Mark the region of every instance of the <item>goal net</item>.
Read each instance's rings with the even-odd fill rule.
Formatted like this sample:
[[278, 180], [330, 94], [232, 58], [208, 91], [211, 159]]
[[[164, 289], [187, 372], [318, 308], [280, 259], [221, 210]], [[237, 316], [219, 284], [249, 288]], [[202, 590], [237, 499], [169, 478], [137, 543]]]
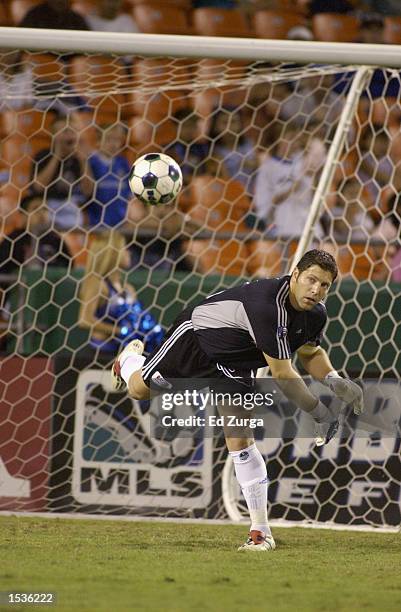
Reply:
[[[0, 57], [1, 360], [0, 399], [0, 510], [72, 512], [167, 517], [242, 519], [246, 514], [220, 430], [207, 433], [194, 427], [163, 427], [157, 403], [138, 402], [111, 390], [108, 369], [119, 346], [134, 331], [150, 351], [184, 306], [208, 294], [251, 279], [288, 273], [295, 259], [310, 246], [328, 249], [337, 259], [340, 275], [327, 301], [329, 323], [324, 343], [336, 368], [363, 383], [368, 417], [359, 422], [346, 415], [338, 438], [319, 450], [303, 432], [303, 420], [295, 406], [270, 409], [266, 428], [256, 427], [255, 436], [267, 462], [269, 478], [269, 514], [271, 519], [352, 526], [397, 527], [400, 522], [399, 398], [401, 249], [399, 192], [401, 184], [400, 77], [396, 69], [322, 64], [317, 51], [314, 63], [300, 62], [295, 43], [291, 61], [235, 59], [185, 57], [138, 53], [139, 43], [117, 55], [110, 53], [115, 39], [110, 35], [108, 51], [83, 52], [81, 43], [61, 53], [51, 36], [37, 51], [3, 48]], [[151, 152], [167, 152], [183, 167], [184, 189], [174, 204], [147, 208], [128, 194], [127, 170], [137, 156]], [[289, 436], [284, 430], [288, 409], [293, 426]]]

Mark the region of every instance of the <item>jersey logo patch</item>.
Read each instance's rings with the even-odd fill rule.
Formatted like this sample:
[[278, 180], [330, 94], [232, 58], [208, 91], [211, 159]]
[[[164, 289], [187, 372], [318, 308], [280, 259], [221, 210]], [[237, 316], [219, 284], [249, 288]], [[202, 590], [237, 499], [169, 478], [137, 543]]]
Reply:
[[287, 335], [288, 331], [287, 327], [283, 326], [278, 326], [277, 333], [279, 339], [284, 339]]
[[164, 388], [171, 389], [172, 385], [159, 373], [161, 372], [156, 371], [152, 376], [152, 381], [158, 386]]

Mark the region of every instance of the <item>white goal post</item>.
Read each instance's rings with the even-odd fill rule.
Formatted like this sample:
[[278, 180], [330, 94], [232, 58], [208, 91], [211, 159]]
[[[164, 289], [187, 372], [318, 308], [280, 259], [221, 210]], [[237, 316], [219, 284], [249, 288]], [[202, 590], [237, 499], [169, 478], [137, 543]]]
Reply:
[[[330, 323], [325, 342], [337, 368], [360, 379], [366, 390], [368, 419], [359, 423], [345, 419], [340, 436], [324, 449], [314, 450], [310, 438], [285, 437], [274, 412], [268, 414], [273, 431], [260, 431], [256, 437], [266, 459], [270, 481], [269, 504], [273, 522], [391, 530], [399, 527], [401, 490], [399, 377], [401, 342], [398, 326], [401, 298], [394, 268], [399, 236], [387, 233], [387, 225], [401, 220], [396, 201], [401, 144], [397, 128], [401, 86], [401, 46], [181, 36], [0, 28], [0, 68], [13, 51], [27, 52], [29, 69], [50, 87], [31, 91], [32, 108], [23, 103], [23, 94], [10, 88], [0, 100], [1, 135], [0, 172], [1, 245], [22, 228], [17, 207], [37, 179], [37, 146], [54, 146], [53, 112], [60, 107], [78, 136], [74, 155], [82, 144], [95, 146], [97, 132], [123, 123], [128, 134], [124, 153], [131, 163], [142, 152], [169, 150], [172, 141], [186, 147], [181, 127], [191, 112], [200, 119], [202, 140], [213, 148], [205, 164], [197, 157], [177, 209], [182, 225], [165, 234], [160, 219], [139, 218], [137, 208], [128, 209], [129, 223], [120, 225], [130, 250], [132, 268], [129, 277], [145, 307], [166, 326], [190, 299], [235, 284], [240, 279], [289, 272], [311, 244], [330, 250], [339, 260], [340, 278], [328, 300]], [[247, 515], [222, 438], [162, 431], [155, 404], [145, 405], [110, 391], [107, 368], [112, 355], [90, 351], [77, 322], [82, 301], [79, 284], [87, 277], [92, 237], [105, 229], [99, 220], [88, 233], [80, 223], [60, 230], [54, 216], [50, 221], [72, 251], [72, 263], [62, 269], [38, 265], [40, 250], [38, 241], [20, 265], [0, 274], [4, 339], [0, 364], [0, 496], [0, 510], [153, 517], [242, 520]], [[276, 155], [276, 147], [284, 140], [296, 146], [302, 174], [291, 178], [290, 198], [303, 180], [305, 210], [300, 233], [292, 225], [280, 231], [277, 217], [261, 219], [264, 204], [257, 195], [259, 169]], [[242, 138], [255, 146], [241, 149], [238, 174], [229, 177], [225, 164], [230, 152], [217, 156], [214, 146], [226, 132], [236, 148]], [[157, 237], [164, 260], [147, 259], [147, 248]], [[228, 125], [212, 136], [211, 125], [222, 112]], [[72, 84], [89, 108], [72, 107]], [[373, 93], [372, 83], [379, 70], [383, 76], [382, 94]], [[69, 85], [51, 71], [58, 67], [71, 79]], [[170, 249], [178, 239], [182, 250], [174, 261]], [[302, 417], [295, 413], [295, 430], [302, 432]], [[399, 93], [386, 94], [390, 82], [395, 82]], [[184, 257], [188, 259], [186, 272], [177, 272]], [[191, 233], [185, 224], [188, 218], [198, 226]], [[96, 61], [105, 69], [99, 77]], [[213, 188], [219, 205], [213, 204]]]

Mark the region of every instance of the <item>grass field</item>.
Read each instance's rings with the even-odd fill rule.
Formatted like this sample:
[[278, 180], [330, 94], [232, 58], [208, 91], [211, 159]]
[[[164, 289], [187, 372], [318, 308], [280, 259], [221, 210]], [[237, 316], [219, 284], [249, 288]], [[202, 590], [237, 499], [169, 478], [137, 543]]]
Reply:
[[[0, 517], [0, 591], [56, 591], [58, 598], [57, 605], [48, 609], [69, 610], [113, 611], [117, 610], [245, 612], [278, 611], [392, 611], [401, 611], [401, 534], [393, 534], [344, 532], [300, 529], [276, 529], [274, 533], [278, 547], [275, 552], [258, 555], [236, 553], [236, 548], [244, 539], [247, 530], [240, 526], [201, 525], [168, 523], [147, 523], [6, 517]], [[28, 610], [39, 606], [0, 606], [1, 610]]]

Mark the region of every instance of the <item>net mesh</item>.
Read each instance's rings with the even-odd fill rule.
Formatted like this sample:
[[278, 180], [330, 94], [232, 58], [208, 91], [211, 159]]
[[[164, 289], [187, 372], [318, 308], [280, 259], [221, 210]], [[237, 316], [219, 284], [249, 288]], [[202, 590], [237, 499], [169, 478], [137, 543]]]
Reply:
[[[164, 58], [3, 51], [0, 58], [0, 129], [2, 134], [0, 177], [1, 240], [0, 247], [2, 379], [0, 425], [0, 505], [1, 509], [77, 511], [222, 518], [242, 514], [243, 504], [236, 489], [222, 438], [204, 439], [196, 432], [183, 439], [175, 429], [165, 430], [157, 422], [158, 416], [150, 403], [135, 401], [110, 390], [107, 370], [117, 350], [131, 332], [144, 339], [149, 351], [184, 306], [199, 297], [247, 279], [286, 273], [302, 233], [355, 72], [354, 67]], [[339, 262], [340, 278], [328, 300], [329, 324], [325, 342], [335, 367], [349, 374], [386, 382], [391, 390], [400, 369], [399, 288], [401, 280], [399, 183], [401, 154], [399, 96], [400, 82], [398, 72], [382, 68], [372, 71], [347, 128], [345, 144], [334, 162], [335, 169], [329, 190], [324, 196], [312, 243], [331, 251]], [[295, 441], [282, 440], [272, 453], [261, 440], [270, 468], [270, 501], [272, 518], [331, 520], [344, 524], [394, 525], [399, 523], [399, 438], [378, 440], [373, 436], [358, 453], [351, 438], [318, 453], [308, 443], [300, 452]], [[183, 168], [184, 188], [175, 204], [148, 208], [130, 197], [126, 179], [129, 166], [139, 155], [156, 150], [170, 154]], [[222, 472], [226, 464], [226, 477], [223, 495]]]

